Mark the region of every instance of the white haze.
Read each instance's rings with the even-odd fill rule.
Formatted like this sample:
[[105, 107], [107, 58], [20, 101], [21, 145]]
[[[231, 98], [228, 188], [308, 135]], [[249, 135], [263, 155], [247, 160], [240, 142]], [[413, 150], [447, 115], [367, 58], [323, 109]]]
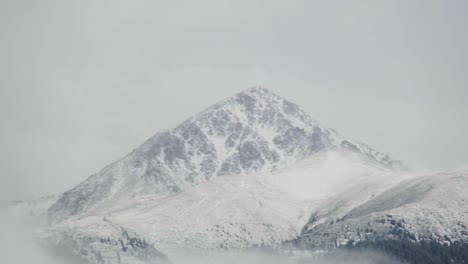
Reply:
[[[326, 256], [287, 256], [260, 250], [248, 250], [244, 251], [214, 251], [208, 254], [202, 255], [196, 255], [189, 253], [182, 253], [178, 256], [169, 256], [170, 263], [175, 264], [261, 264], [267, 263], [272, 264], [372, 264], [376, 263], [399, 264], [403, 263], [380, 252], [366, 251], [358, 253], [354, 252], [340, 251]], [[34, 235], [36, 231], [31, 225], [15, 221], [3, 214], [0, 217], [0, 259], [0, 263], [7, 264], [86, 264], [70, 252], [66, 251], [62, 251], [52, 250], [42, 246]], [[147, 264], [161, 263], [165, 262], [155, 261]]]
[[38, 227], [24, 217], [19, 218], [15, 216], [10, 215], [6, 212], [2, 210], [5, 208], [0, 208], [0, 263], [5, 264], [83, 264], [85, 263], [77, 260], [78, 259], [69, 253], [71, 252], [62, 252], [49, 250], [44, 246], [42, 246], [39, 240], [35, 236]]

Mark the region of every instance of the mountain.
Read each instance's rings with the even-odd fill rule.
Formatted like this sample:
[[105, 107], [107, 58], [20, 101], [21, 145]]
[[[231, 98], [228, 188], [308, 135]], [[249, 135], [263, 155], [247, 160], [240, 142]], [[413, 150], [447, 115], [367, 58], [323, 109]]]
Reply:
[[62, 194], [56, 202], [48, 208], [47, 215], [50, 225], [43, 231], [43, 237], [55, 246], [68, 248], [91, 263], [145, 263], [148, 259], [165, 260], [167, 253], [171, 260], [181, 255], [187, 255], [186, 250], [198, 251], [225, 248], [243, 248], [262, 245], [277, 246], [298, 237], [312, 214], [322, 203], [339, 195], [349, 188], [364, 184], [370, 187], [366, 199], [376, 196], [390, 186], [410, 177], [402, 163], [365, 145], [349, 140], [311, 118], [296, 105], [260, 86], [245, 90], [208, 108], [174, 128], [156, 134], [123, 158], [109, 165], [74, 188]]
[[404, 168], [401, 162], [393, 160], [389, 156], [376, 151], [364, 144], [360, 144], [344, 138], [333, 130], [325, 127], [310, 117], [296, 105], [261, 87], [250, 88], [212, 106], [187, 120], [173, 129], [157, 133], [143, 144], [123, 158], [109, 165], [74, 188], [64, 193], [48, 211], [50, 222], [59, 222], [72, 217], [77, 217], [88, 213], [95, 214], [120, 201], [138, 197], [162, 197], [184, 191], [191, 187], [211, 180], [219, 176], [240, 175], [273, 171], [295, 163], [313, 154], [321, 151], [339, 148], [362, 154], [384, 166], [395, 169]]
[[320, 255], [346, 250], [362, 250], [367, 248], [384, 251], [397, 259], [411, 263], [465, 263], [468, 259], [463, 253], [468, 247], [468, 209], [467, 205], [468, 172], [463, 170], [421, 175], [407, 170], [402, 163], [363, 144], [352, 141], [314, 120], [296, 105], [260, 86], [245, 90], [210, 107], [170, 130], [159, 132], [123, 158], [109, 165], [74, 188], [62, 194], [46, 211], [49, 226], [42, 230], [42, 238], [57, 248], [70, 250], [76, 255], [90, 263], [114, 263], [129, 264], [172, 261], [226, 249], [273, 247], [284, 251], [311, 250]]

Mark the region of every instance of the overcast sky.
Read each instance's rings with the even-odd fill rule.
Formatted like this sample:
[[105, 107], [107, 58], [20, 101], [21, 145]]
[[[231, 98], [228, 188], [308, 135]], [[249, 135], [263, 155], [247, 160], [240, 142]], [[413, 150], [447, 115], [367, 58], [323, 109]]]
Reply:
[[468, 160], [468, 2], [460, 0], [342, 1], [226, 1], [222, 0], [202, 1], [47, 1], [0, 0], [0, 169], [0, 200], [33, 198], [44, 194], [61, 192], [72, 187], [107, 164], [128, 153], [159, 130], [172, 127], [206, 107], [247, 87], [261, 85], [298, 104], [314, 118], [353, 140], [364, 142], [403, 161], [412, 168], [451, 169], [466, 165]]

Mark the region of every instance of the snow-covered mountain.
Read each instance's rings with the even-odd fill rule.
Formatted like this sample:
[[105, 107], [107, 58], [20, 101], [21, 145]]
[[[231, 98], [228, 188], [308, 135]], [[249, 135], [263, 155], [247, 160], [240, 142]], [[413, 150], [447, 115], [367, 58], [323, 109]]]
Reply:
[[[47, 239], [57, 245], [71, 245], [76, 253], [87, 252], [84, 257], [89, 261], [98, 263], [102, 259], [120, 263], [142, 262], [147, 256], [159, 256], [158, 251], [170, 252], [180, 246], [210, 249], [219, 248], [248, 247], [254, 245], [277, 245], [298, 236], [313, 210], [322, 200], [334, 197], [345, 185], [352, 185], [356, 179], [373, 182], [390, 182], [404, 174], [402, 163], [363, 144], [344, 138], [332, 129], [327, 128], [310, 117], [296, 105], [261, 87], [253, 87], [245, 90], [202, 111], [171, 130], [159, 132], [125, 157], [109, 165], [74, 188], [62, 194], [48, 210], [48, 219], [51, 224], [46, 233]], [[141, 241], [130, 246], [130, 241]]]
[[192, 117], [173, 129], [157, 133], [142, 145], [120, 160], [108, 166], [71, 190], [64, 193], [57, 202], [49, 210], [50, 220], [55, 222], [92, 211], [99, 211], [119, 201], [134, 197], [160, 197], [179, 192], [219, 176], [267, 172], [293, 164], [313, 154], [325, 149], [344, 148], [361, 153], [388, 167], [395, 168], [403, 168], [401, 162], [392, 160], [389, 156], [376, 151], [364, 144], [359, 144], [344, 138], [333, 130], [325, 127], [310, 117], [296, 105], [261, 87], [255, 87], [243, 91], [215, 105]]
[[324, 126], [310, 117], [296, 105], [261, 87], [254, 87], [243, 91], [204, 110], [173, 129], [157, 133], [128, 155], [109, 165], [74, 188], [64, 193], [47, 210], [49, 226], [43, 230], [42, 237], [56, 246], [70, 249], [77, 255], [91, 263], [145, 263], [151, 261], [177, 260], [177, 256], [187, 256], [188, 252], [208, 252], [216, 249], [235, 248], [246, 248], [260, 245], [305, 248], [330, 248], [375, 237], [393, 237], [397, 234], [408, 235], [417, 239], [430, 239], [443, 242], [456, 240], [467, 241], [468, 212], [464, 202], [468, 199], [464, 191], [468, 186], [468, 175], [466, 171], [449, 172], [430, 175], [420, 175], [407, 171], [402, 163], [363, 144], [355, 142]]

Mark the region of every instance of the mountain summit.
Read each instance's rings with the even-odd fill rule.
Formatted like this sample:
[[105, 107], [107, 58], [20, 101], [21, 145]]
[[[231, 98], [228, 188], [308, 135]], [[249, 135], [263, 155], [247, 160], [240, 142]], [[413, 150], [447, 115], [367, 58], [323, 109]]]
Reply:
[[49, 219], [53, 222], [61, 221], [71, 217], [101, 210], [113, 202], [132, 197], [159, 197], [178, 192], [220, 176], [247, 174], [258, 172], [268, 172], [297, 162], [315, 153], [331, 149], [344, 148], [359, 154], [385, 167], [398, 169], [402, 167], [401, 162], [393, 160], [388, 156], [374, 150], [366, 145], [353, 142], [344, 138], [333, 130], [325, 127], [313, 119], [297, 106], [263, 87], [252, 87], [239, 93], [210, 107], [170, 130], [157, 133], [128, 155], [109, 165], [74, 188], [64, 193], [48, 211]]

